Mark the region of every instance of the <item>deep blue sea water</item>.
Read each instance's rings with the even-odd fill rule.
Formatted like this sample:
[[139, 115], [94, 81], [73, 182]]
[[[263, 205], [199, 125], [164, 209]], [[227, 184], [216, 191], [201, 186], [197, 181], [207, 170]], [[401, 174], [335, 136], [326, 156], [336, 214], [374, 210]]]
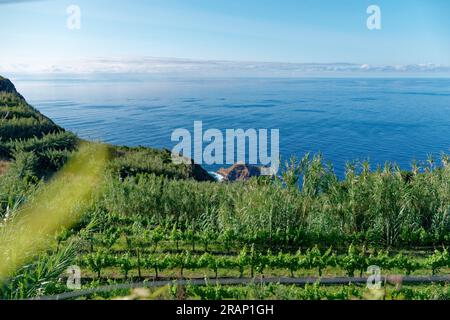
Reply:
[[[80, 80], [30, 80], [13, 78], [17, 88], [31, 104], [62, 126], [77, 133], [82, 137], [125, 145], [140, 145], [171, 148], [175, 143], [171, 141], [171, 132], [177, 128], [185, 128], [193, 131], [193, 121], [203, 121], [204, 128], [233, 129], [263, 128], [280, 130], [280, 153], [285, 160], [292, 155], [301, 156], [308, 152], [322, 152], [326, 160], [331, 161], [340, 176], [347, 161], [369, 159], [373, 168], [387, 161], [394, 161], [405, 169], [409, 169], [412, 160], [426, 160], [428, 154], [450, 153], [450, 79], [208, 79], [148, 79], [144, 81]], [[216, 169], [221, 166], [213, 166], [206, 169]]]

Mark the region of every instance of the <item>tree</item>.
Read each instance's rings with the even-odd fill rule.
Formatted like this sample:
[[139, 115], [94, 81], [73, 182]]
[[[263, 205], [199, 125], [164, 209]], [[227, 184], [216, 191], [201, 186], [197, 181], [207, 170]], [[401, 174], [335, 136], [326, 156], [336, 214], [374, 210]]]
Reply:
[[176, 243], [176, 250], [179, 251], [179, 241], [182, 240], [182, 231], [177, 228], [177, 224], [175, 224], [172, 229], [170, 235], [170, 240]]
[[154, 254], [147, 256], [144, 260], [144, 265], [146, 268], [150, 268], [154, 269], [155, 273], [155, 279], [159, 279], [159, 271], [163, 270], [168, 267], [169, 263], [168, 257], [163, 256], [159, 256], [155, 254]]
[[157, 251], [157, 247], [158, 245], [164, 238], [165, 233], [161, 226], [158, 225], [158, 226], [151, 231], [150, 235], [150, 239], [154, 246], [154, 250], [152, 251], [156, 252]]
[[135, 265], [131, 258], [129, 253], [128, 252], [122, 256], [116, 257], [116, 265], [120, 268], [124, 275], [124, 279], [128, 279], [128, 274], [129, 272]]
[[97, 276], [100, 280], [101, 274], [101, 270], [111, 265], [111, 259], [105, 251], [98, 251], [95, 253], [93, 253], [86, 255], [84, 260], [88, 267], [88, 268], [97, 273]]

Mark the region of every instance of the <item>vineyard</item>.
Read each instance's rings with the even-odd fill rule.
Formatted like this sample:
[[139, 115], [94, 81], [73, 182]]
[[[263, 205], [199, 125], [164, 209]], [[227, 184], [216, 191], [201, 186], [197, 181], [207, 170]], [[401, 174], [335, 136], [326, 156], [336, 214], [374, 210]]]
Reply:
[[[138, 147], [134, 148], [88, 143], [88, 148], [80, 148], [82, 141], [73, 134], [62, 129], [29, 106], [8, 82], [0, 96], [0, 158], [9, 162], [0, 178], [0, 261], [21, 261], [0, 271], [0, 297], [6, 299], [29, 299], [79, 291], [67, 286], [69, 266], [78, 266], [81, 272], [81, 291], [111, 285], [161, 281], [168, 283], [149, 292], [147, 298], [172, 299], [373, 299], [364, 283], [327, 285], [321, 284], [321, 279], [368, 277], [370, 266], [377, 266], [383, 275], [418, 277], [430, 277], [430, 282], [419, 284], [397, 283], [393, 289], [385, 282], [382, 299], [449, 299], [450, 257], [448, 251], [450, 243], [450, 163], [447, 155], [412, 164], [410, 171], [404, 171], [392, 163], [372, 170], [368, 162], [354, 162], [347, 165], [345, 179], [339, 179], [330, 165], [326, 164], [321, 155], [310, 156], [285, 162], [279, 178], [256, 178], [245, 182], [215, 183], [199, 165], [172, 164], [170, 151]], [[61, 203], [75, 202], [68, 211], [71, 222], [52, 229], [27, 225], [27, 211], [41, 198]], [[96, 187], [88, 196], [57, 200], [59, 191], [69, 196], [78, 171], [91, 164], [90, 159], [85, 153], [100, 147], [108, 152], [107, 159], [95, 168], [101, 169], [90, 182]], [[114, 291], [80, 294], [79, 298], [88, 299], [111, 298], [130, 294], [130, 289], [118, 289]], [[36, 240], [36, 247], [17, 245], [18, 234], [35, 234], [47, 229], [44, 239]], [[302, 285], [263, 282], [269, 278], [300, 279], [311, 276], [315, 282]], [[50, 203], [38, 203], [43, 212], [55, 210]], [[233, 285], [221, 284], [225, 279], [236, 279]], [[66, 175], [59, 174], [67, 167], [71, 168]], [[54, 193], [42, 197], [49, 189]], [[8, 245], [14, 245], [17, 250], [13, 252]], [[182, 285], [176, 283], [182, 279], [187, 282]]]
[[122, 272], [123, 278], [128, 279], [130, 271], [134, 270], [139, 279], [143, 279], [143, 271], [149, 272], [151, 270], [152, 276], [157, 279], [161, 277], [164, 272], [174, 271], [183, 277], [187, 271], [201, 275], [204, 271], [210, 278], [219, 278], [222, 270], [227, 276], [234, 275], [243, 278], [245, 273], [252, 278], [256, 276], [263, 276], [282, 275], [295, 277], [297, 272], [303, 275], [314, 275], [323, 276], [325, 272], [333, 271], [335, 276], [342, 275], [353, 277], [357, 274], [362, 278], [369, 266], [378, 266], [386, 271], [398, 272], [402, 274], [410, 275], [414, 273], [437, 275], [442, 270], [447, 272], [450, 267], [450, 262], [447, 250], [437, 251], [424, 259], [411, 258], [401, 253], [391, 256], [386, 252], [381, 251], [375, 254], [369, 254], [355, 250], [353, 246], [349, 247], [348, 253], [338, 256], [330, 250], [322, 252], [316, 247], [312, 249], [307, 249], [303, 255], [300, 251], [294, 254], [280, 252], [274, 255], [269, 252], [264, 254], [257, 252], [252, 245], [250, 251], [246, 247], [236, 255], [225, 256], [206, 253], [194, 255], [189, 252], [161, 254], [156, 253], [144, 254], [138, 250], [134, 256], [129, 252], [121, 254], [111, 254], [104, 251], [82, 255], [79, 261], [79, 265], [84, 267], [95, 273], [98, 279], [101, 279], [102, 270], [118, 269]]

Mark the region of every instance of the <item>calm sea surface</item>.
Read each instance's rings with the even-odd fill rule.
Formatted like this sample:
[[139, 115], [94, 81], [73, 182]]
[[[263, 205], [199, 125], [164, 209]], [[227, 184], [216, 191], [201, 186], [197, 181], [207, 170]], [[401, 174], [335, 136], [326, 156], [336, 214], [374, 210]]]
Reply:
[[[347, 161], [369, 159], [373, 168], [387, 161], [396, 161], [403, 169], [409, 169], [412, 160], [426, 160], [428, 154], [450, 153], [450, 79], [201, 79], [165, 79], [138, 81], [74, 80], [30, 80], [13, 78], [17, 88], [31, 104], [62, 126], [77, 133], [84, 138], [99, 140], [122, 145], [140, 145], [171, 148], [175, 143], [171, 141], [171, 132], [177, 128], [185, 128], [193, 132], [193, 121], [203, 121], [203, 128], [232, 129], [264, 128], [280, 130], [280, 152], [284, 159], [294, 155], [301, 156], [308, 152], [322, 152], [325, 158], [333, 163], [340, 176]], [[211, 170], [221, 166], [206, 167]]]

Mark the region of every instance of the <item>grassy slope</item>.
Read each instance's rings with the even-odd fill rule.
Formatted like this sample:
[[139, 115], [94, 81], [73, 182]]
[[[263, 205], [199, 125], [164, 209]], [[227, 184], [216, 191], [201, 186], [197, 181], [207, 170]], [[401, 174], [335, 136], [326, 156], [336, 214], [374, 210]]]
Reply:
[[[0, 76], [0, 175], [5, 175], [8, 169], [14, 171], [3, 177], [0, 183], [0, 217], [4, 213], [5, 207], [12, 204], [17, 198], [12, 193], [25, 192], [30, 181], [36, 181], [50, 176], [61, 168], [75, 148], [80, 140], [73, 134], [64, 130], [27, 103], [25, 99], [19, 94], [11, 81]], [[144, 173], [152, 173], [178, 179], [195, 179], [201, 181], [211, 181], [211, 177], [198, 165], [172, 165], [170, 152], [166, 150], [158, 150], [140, 147], [134, 148], [110, 146], [112, 156], [111, 169], [122, 179]], [[11, 191], [11, 180], [16, 185], [20, 185], [19, 190]]]
[[[29, 151], [36, 151], [35, 147], [46, 140], [50, 140], [57, 145], [58, 138], [51, 139], [48, 135], [55, 135], [65, 133], [64, 129], [58, 126], [51, 120], [43, 115], [38, 111], [27, 103], [23, 97], [17, 92], [15, 87], [11, 81], [0, 76], [0, 157], [11, 158], [14, 151], [18, 148], [18, 144], [26, 145]], [[111, 146], [114, 158], [126, 158], [129, 160], [121, 162], [131, 162], [133, 165], [124, 165], [120, 170], [119, 174], [123, 177], [129, 175], [135, 175], [139, 173], [150, 173], [154, 170], [156, 174], [166, 174], [170, 177], [187, 178], [193, 178], [199, 181], [212, 181], [212, 178], [200, 166], [194, 165], [180, 165], [176, 166], [171, 163], [171, 156], [169, 150], [159, 150], [141, 147], [135, 148], [121, 147]], [[52, 148], [44, 145], [43, 149]], [[42, 148], [38, 151], [43, 151]]]

